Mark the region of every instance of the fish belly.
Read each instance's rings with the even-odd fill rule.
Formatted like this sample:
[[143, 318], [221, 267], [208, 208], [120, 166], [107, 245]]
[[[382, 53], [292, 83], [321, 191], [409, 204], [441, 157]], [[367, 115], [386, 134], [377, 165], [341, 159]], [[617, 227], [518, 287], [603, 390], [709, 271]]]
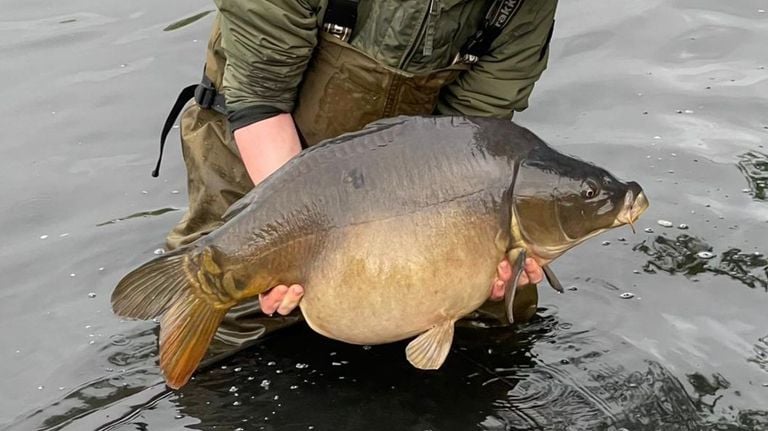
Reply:
[[331, 338], [355, 344], [380, 344], [408, 338], [447, 320], [456, 320], [481, 306], [489, 297], [491, 284], [498, 264], [504, 256], [504, 248], [499, 243], [499, 224], [495, 217], [445, 209], [437, 214], [433, 211], [341, 228], [329, 235], [325, 250], [312, 264], [306, 282], [306, 292], [301, 302], [301, 310], [307, 322], [316, 332]]

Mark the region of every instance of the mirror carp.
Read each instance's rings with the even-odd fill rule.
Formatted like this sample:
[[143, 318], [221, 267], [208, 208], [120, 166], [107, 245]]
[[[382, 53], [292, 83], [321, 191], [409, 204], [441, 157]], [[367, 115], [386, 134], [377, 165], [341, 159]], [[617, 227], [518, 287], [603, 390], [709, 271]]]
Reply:
[[[548, 264], [572, 247], [608, 229], [634, 223], [649, 204], [639, 184], [620, 181], [604, 169], [554, 150], [530, 131], [507, 120], [469, 117], [399, 117], [375, 122], [360, 131], [337, 137], [303, 151], [235, 203], [224, 216], [226, 223], [217, 230], [184, 247], [155, 258], [126, 275], [111, 295], [114, 313], [136, 319], [160, 319], [160, 366], [169, 386], [177, 389], [186, 383], [198, 365], [224, 315], [231, 307], [280, 284], [302, 284], [306, 290], [299, 307], [309, 327], [324, 336], [354, 344], [379, 344], [416, 337], [406, 348], [407, 359], [418, 369], [438, 369], [449, 353], [456, 321], [480, 307], [488, 298], [498, 262], [508, 257], [518, 280], [526, 256], [542, 265], [552, 287], [560, 288]], [[506, 290], [507, 315], [512, 322], [516, 282]]]

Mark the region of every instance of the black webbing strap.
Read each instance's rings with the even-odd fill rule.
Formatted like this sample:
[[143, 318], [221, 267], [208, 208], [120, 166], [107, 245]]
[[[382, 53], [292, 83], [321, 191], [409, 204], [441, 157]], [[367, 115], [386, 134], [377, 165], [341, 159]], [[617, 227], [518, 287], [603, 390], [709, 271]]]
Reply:
[[326, 12], [324, 18], [324, 24], [329, 23], [348, 28], [353, 29], [356, 22], [358, 4], [359, 0], [329, 0]]
[[471, 36], [469, 40], [463, 45], [459, 53], [460, 57], [474, 57], [475, 60], [490, 51], [491, 44], [501, 33], [506, 26], [519, 11], [523, 3], [523, 0], [496, 0], [489, 9], [485, 17], [484, 22], [481, 28]]
[[155, 169], [151, 172], [153, 177], [158, 177], [166, 140], [169, 133], [184, 107], [189, 100], [193, 98], [203, 108], [208, 109], [212, 109], [226, 116], [226, 108], [224, 96], [216, 91], [211, 81], [204, 75], [201, 83], [188, 86], [182, 89], [168, 115], [162, 129], [160, 139], [160, 151]]
[[163, 127], [160, 138], [160, 150], [159, 155], [155, 169], [151, 172], [153, 177], [158, 177], [164, 149], [166, 138], [183, 108], [190, 99], [194, 97], [196, 88], [198, 87], [198, 84], [194, 84], [186, 87], [181, 91], [168, 116]]

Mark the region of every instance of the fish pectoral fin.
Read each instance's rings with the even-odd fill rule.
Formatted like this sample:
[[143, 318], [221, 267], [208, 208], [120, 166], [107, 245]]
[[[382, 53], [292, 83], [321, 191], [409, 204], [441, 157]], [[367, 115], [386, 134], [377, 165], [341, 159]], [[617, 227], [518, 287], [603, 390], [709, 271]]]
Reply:
[[444, 362], [450, 350], [452, 343], [454, 331], [454, 320], [448, 320], [432, 328], [411, 341], [406, 348], [406, 355], [409, 362], [416, 368], [427, 370], [431, 370], [438, 369]]
[[526, 257], [526, 253], [524, 249], [520, 249], [519, 251], [513, 267], [513, 276], [512, 281], [505, 291], [504, 301], [507, 320], [512, 325], [515, 321], [514, 316], [514, 301], [518, 286], [519, 280], [524, 270], [524, 265]]
[[559, 293], [564, 293], [564, 289], [558, 278], [556, 276], [554, 272], [549, 265], [544, 265], [543, 268], [544, 273], [548, 282], [553, 289]]

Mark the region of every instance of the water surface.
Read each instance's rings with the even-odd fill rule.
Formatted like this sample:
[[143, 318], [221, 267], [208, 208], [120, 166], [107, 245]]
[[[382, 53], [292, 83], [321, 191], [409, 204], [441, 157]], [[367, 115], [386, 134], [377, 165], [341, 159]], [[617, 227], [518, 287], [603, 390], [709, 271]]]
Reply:
[[185, 207], [185, 175], [177, 144], [169, 145], [160, 179], [151, 178], [160, 126], [180, 87], [199, 78], [212, 7], [208, 1], [51, 2], [0, 0], [0, 77], [5, 84], [0, 112], [2, 264], [1, 320], [0, 421], [7, 429], [126, 430], [224, 429], [595, 430], [768, 430], [768, 235], [768, 11], [768, 1], [560, 2], [549, 68], [534, 92], [530, 109], [515, 119], [561, 150], [598, 163], [619, 176], [642, 183], [652, 203], [634, 236], [628, 229], [612, 231], [577, 248], [553, 265], [568, 289], [563, 296], [542, 288], [541, 310], [534, 322], [514, 328], [461, 328], [446, 366], [435, 374], [414, 371], [403, 358], [403, 343], [366, 348], [329, 341], [301, 326], [276, 334], [244, 352], [212, 363], [181, 391], [165, 391], [156, 368], [156, 334], [152, 322], [122, 322], [111, 315], [108, 300], [113, 285], [130, 269], [151, 257]]

